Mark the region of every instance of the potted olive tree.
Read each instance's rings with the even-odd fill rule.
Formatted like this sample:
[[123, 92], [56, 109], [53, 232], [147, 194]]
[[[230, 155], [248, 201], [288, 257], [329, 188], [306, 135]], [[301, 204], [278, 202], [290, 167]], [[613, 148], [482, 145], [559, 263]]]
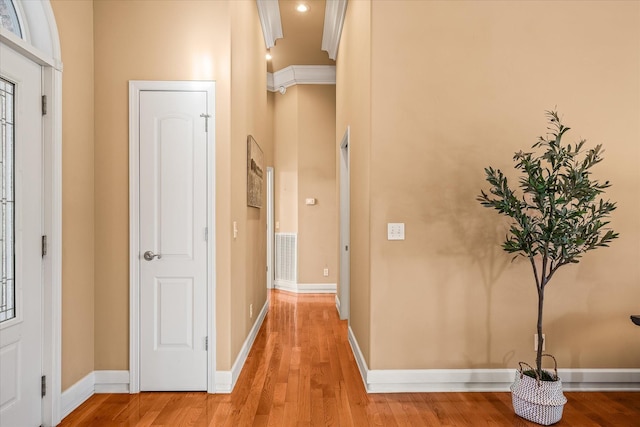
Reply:
[[549, 123], [547, 136], [539, 138], [532, 148], [532, 152], [518, 152], [514, 154], [515, 169], [521, 173], [517, 186], [507, 182], [507, 178], [500, 169], [485, 168], [486, 178], [490, 185], [489, 193], [481, 192], [477, 199], [483, 206], [495, 209], [512, 220], [509, 231], [502, 246], [506, 252], [527, 258], [531, 265], [538, 297], [537, 338], [537, 354], [534, 368], [522, 363], [511, 388], [515, 412], [522, 417], [544, 425], [553, 424], [561, 419], [563, 406], [566, 402], [557, 373], [557, 364], [553, 373], [542, 370], [543, 346], [543, 313], [545, 289], [559, 268], [569, 264], [578, 263], [585, 252], [601, 247], [605, 247], [619, 235], [607, 227], [610, 214], [616, 207], [615, 203], [603, 200], [601, 196], [610, 185], [608, 181], [601, 182], [592, 177], [592, 168], [602, 160], [602, 145], [583, 151], [585, 139], [573, 144], [564, 144], [563, 137], [569, 129], [563, 125], [556, 111], [548, 111], [547, 115]]

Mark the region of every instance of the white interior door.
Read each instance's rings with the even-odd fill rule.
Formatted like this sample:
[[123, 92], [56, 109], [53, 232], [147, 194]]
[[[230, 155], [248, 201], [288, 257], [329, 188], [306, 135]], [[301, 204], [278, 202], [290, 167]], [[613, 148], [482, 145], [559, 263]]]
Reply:
[[39, 426], [42, 420], [41, 395], [42, 347], [42, 257], [41, 249], [42, 221], [42, 119], [40, 106], [41, 98], [41, 67], [0, 43], [0, 121], [1, 159], [0, 172], [2, 176], [0, 216], [0, 261], [1, 265], [0, 302], [0, 426]]
[[139, 124], [140, 128], [139, 178], [140, 316], [140, 390], [147, 391], [171, 390], [207, 390], [207, 134], [207, 91], [141, 91], [140, 96]]

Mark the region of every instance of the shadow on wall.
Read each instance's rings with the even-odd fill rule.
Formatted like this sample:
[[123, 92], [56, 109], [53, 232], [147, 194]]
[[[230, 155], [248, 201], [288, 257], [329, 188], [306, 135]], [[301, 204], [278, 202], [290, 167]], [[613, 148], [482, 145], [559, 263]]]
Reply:
[[[481, 285], [484, 301], [477, 301], [471, 292], [465, 292], [466, 303], [464, 306], [466, 329], [476, 336], [475, 344], [467, 342], [467, 347], [473, 347], [464, 356], [470, 368], [500, 368], [509, 367], [516, 350], [510, 350], [503, 354], [500, 361], [495, 361], [495, 355], [492, 356], [492, 329], [496, 326], [492, 322], [495, 287], [505, 270], [511, 266], [513, 257], [502, 250], [503, 239], [508, 229], [507, 223], [492, 212], [483, 207], [475, 200], [481, 189], [486, 187], [483, 168], [479, 163], [486, 155], [477, 147], [465, 147], [459, 156], [450, 156], [440, 159], [443, 163], [448, 163], [449, 177], [442, 180], [448, 188], [437, 190], [441, 194], [440, 217], [444, 218], [450, 231], [450, 241], [440, 247], [438, 253], [475, 267], [469, 269], [469, 276], [477, 277], [477, 281], [468, 284], [469, 287]], [[477, 312], [484, 302], [485, 309], [481, 316], [471, 315]], [[514, 263], [524, 262], [515, 259]], [[477, 275], [471, 271], [477, 271]]]
[[[633, 338], [633, 333], [637, 327], [632, 324], [626, 314], [612, 307], [602, 307], [603, 292], [611, 292], [593, 285], [588, 289], [584, 289], [579, 295], [574, 289], [571, 301], [577, 303], [571, 311], [565, 306], [558, 305], [557, 310], [566, 313], [552, 319], [545, 325], [549, 338], [549, 344], [546, 350], [556, 356], [560, 367], [580, 368], [586, 366], [598, 366], [605, 367], [614, 364], [620, 366], [637, 366], [638, 360], [637, 341], [629, 340], [629, 333]], [[620, 351], [620, 342], [628, 342], [627, 351]], [[560, 298], [565, 300], [569, 298], [566, 293]], [[576, 311], [582, 304], [584, 301], [584, 309]]]
[[[585, 341], [588, 341], [591, 328], [589, 327], [593, 320], [584, 312], [578, 313], [570, 313], [557, 318], [550, 322], [545, 328], [550, 339], [546, 351], [553, 354], [558, 361], [559, 367], [580, 367], [581, 354], [585, 347]], [[568, 352], [569, 360], [567, 360], [567, 354]]]

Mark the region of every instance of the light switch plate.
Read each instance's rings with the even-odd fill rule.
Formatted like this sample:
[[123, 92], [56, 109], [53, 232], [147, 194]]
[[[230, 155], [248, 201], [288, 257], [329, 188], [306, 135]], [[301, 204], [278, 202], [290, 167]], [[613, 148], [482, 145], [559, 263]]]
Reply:
[[405, 240], [405, 223], [388, 223], [388, 240]]

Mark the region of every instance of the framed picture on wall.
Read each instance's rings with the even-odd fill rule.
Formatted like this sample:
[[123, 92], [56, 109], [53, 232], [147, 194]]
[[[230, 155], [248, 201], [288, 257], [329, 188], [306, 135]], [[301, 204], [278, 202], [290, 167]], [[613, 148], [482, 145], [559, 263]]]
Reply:
[[264, 159], [263, 152], [254, 138], [250, 135], [248, 135], [247, 140], [247, 204], [252, 207], [261, 208], [262, 204], [262, 189], [264, 165]]

